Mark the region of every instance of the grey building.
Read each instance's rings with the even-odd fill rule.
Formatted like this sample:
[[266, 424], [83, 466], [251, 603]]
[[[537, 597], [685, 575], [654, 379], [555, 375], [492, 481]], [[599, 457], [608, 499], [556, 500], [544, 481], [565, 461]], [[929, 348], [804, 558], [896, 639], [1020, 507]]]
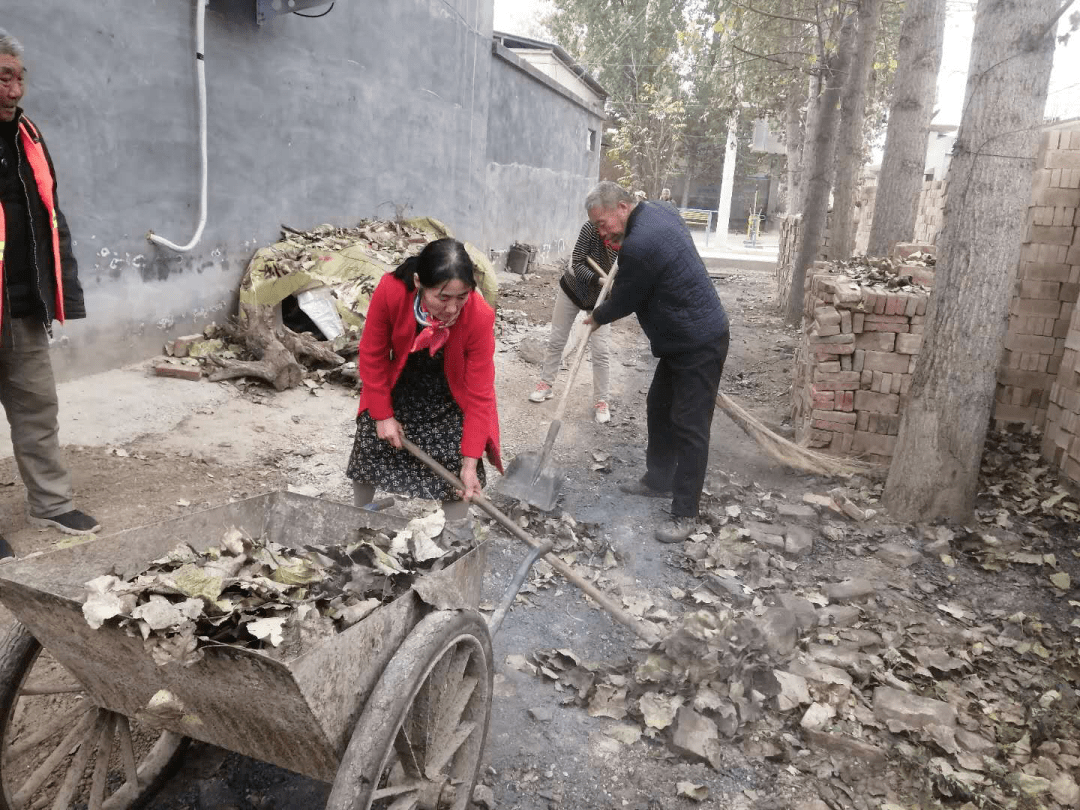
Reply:
[[200, 121], [195, 59], [197, 0], [37, 0], [6, 7], [2, 24], [25, 44], [29, 86], [23, 106], [43, 130], [57, 167], [59, 200], [74, 234], [89, 317], [59, 330], [55, 358], [60, 376], [88, 373], [154, 355], [165, 340], [233, 314], [237, 284], [254, 249], [276, 240], [281, 223], [303, 228], [326, 222], [346, 226], [366, 217], [392, 217], [397, 209], [437, 218], [484, 250], [504, 250], [516, 240], [567, 252], [584, 216], [580, 203], [598, 172], [603, 89], [547, 46], [586, 89], [588, 98], [527, 60], [506, 36], [492, 37], [493, 0], [337, 0], [332, 8], [306, 0], [210, 0], [205, 16], [205, 53], [208, 198], [205, 230], [195, 248], [183, 254], [147, 242], [149, 230], [182, 245], [193, 236], [200, 216]]

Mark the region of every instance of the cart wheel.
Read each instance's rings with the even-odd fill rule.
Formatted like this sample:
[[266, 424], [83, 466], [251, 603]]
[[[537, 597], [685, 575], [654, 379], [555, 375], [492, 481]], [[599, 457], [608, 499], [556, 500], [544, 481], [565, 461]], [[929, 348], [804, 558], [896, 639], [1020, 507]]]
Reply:
[[124, 716], [96, 706], [73, 676], [43, 648], [22, 624], [14, 623], [0, 642], [0, 810], [67, 810], [76, 806], [95, 810], [128, 810], [143, 806], [174, 769], [188, 743], [187, 738], [140, 725]]
[[469, 806], [484, 747], [490, 715], [493, 677], [491, 644], [487, 624], [473, 612], [441, 611], [428, 615], [413, 630], [385, 668], [354, 729], [334, 783], [326, 810], [464, 810]]

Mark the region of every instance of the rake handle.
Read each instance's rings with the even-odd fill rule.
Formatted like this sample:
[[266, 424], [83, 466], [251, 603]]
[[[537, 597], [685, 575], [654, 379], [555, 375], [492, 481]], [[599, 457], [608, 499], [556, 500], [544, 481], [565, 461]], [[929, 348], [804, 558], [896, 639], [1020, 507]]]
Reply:
[[[543, 558], [567, 580], [595, 601], [613, 618], [649, 644], [656, 644], [659, 640], [658, 634], [649, 627], [626, 611], [608, 596], [578, 574], [553, 553], [548, 553]], [[541, 545], [538, 541], [502, 512], [482, 495], [476, 495], [472, 501], [516, 537], [534, 550]], [[465, 489], [460, 479], [408, 439], [402, 437], [403, 447], [443, 479], [459, 489]]]

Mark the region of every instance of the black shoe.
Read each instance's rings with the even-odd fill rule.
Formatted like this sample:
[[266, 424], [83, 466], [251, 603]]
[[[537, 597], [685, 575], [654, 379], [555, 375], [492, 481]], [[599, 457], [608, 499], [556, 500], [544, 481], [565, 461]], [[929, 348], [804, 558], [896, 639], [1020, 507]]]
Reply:
[[30, 516], [29, 521], [32, 525], [47, 528], [55, 528], [66, 534], [75, 535], [88, 535], [98, 532], [101, 527], [98, 521], [92, 517], [78, 510], [71, 510], [63, 514], [47, 517]]
[[0, 559], [2, 559], [16, 556], [13, 550], [2, 535], [0, 535]]
[[644, 478], [630, 482], [625, 482], [619, 485], [619, 489], [623, 492], [628, 494], [641, 496], [662, 498], [671, 497], [672, 493], [672, 489], [657, 489], [650, 486], [646, 483]]
[[656, 529], [655, 538], [659, 543], [671, 544], [685, 541], [693, 532], [696, 522], [696, 518], [690, 517], [672, 516]]

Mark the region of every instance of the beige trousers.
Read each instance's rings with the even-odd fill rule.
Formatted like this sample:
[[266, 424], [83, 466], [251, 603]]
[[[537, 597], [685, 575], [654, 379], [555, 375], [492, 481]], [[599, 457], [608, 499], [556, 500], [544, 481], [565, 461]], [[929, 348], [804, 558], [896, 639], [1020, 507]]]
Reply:
[[[551, 330], [542, 370], [541, 380], [553, 386], [562, 360], [562, 355], [577, 315], [581, 311], [570, 299], [560, 287], [556, 285], [556, 299], [551, 321]], [[606, 324], [592, 332], [589, 341], [589, 348], [593, 370], [593, 381], [594, 397], [596, 401], [608, 401], [609, 388], [610, 325]]]
[[0, 403], [4, 408], [10, 427], [15, 460], [26, 489], [30, 514], [39, 517], [53, 517], [73, 509], [71, 480], [61, 454], [58, 435], [58, 399], [49, 351], [48, 338], [44, 325], [35, 318], [5, 318], [0, 349]]

